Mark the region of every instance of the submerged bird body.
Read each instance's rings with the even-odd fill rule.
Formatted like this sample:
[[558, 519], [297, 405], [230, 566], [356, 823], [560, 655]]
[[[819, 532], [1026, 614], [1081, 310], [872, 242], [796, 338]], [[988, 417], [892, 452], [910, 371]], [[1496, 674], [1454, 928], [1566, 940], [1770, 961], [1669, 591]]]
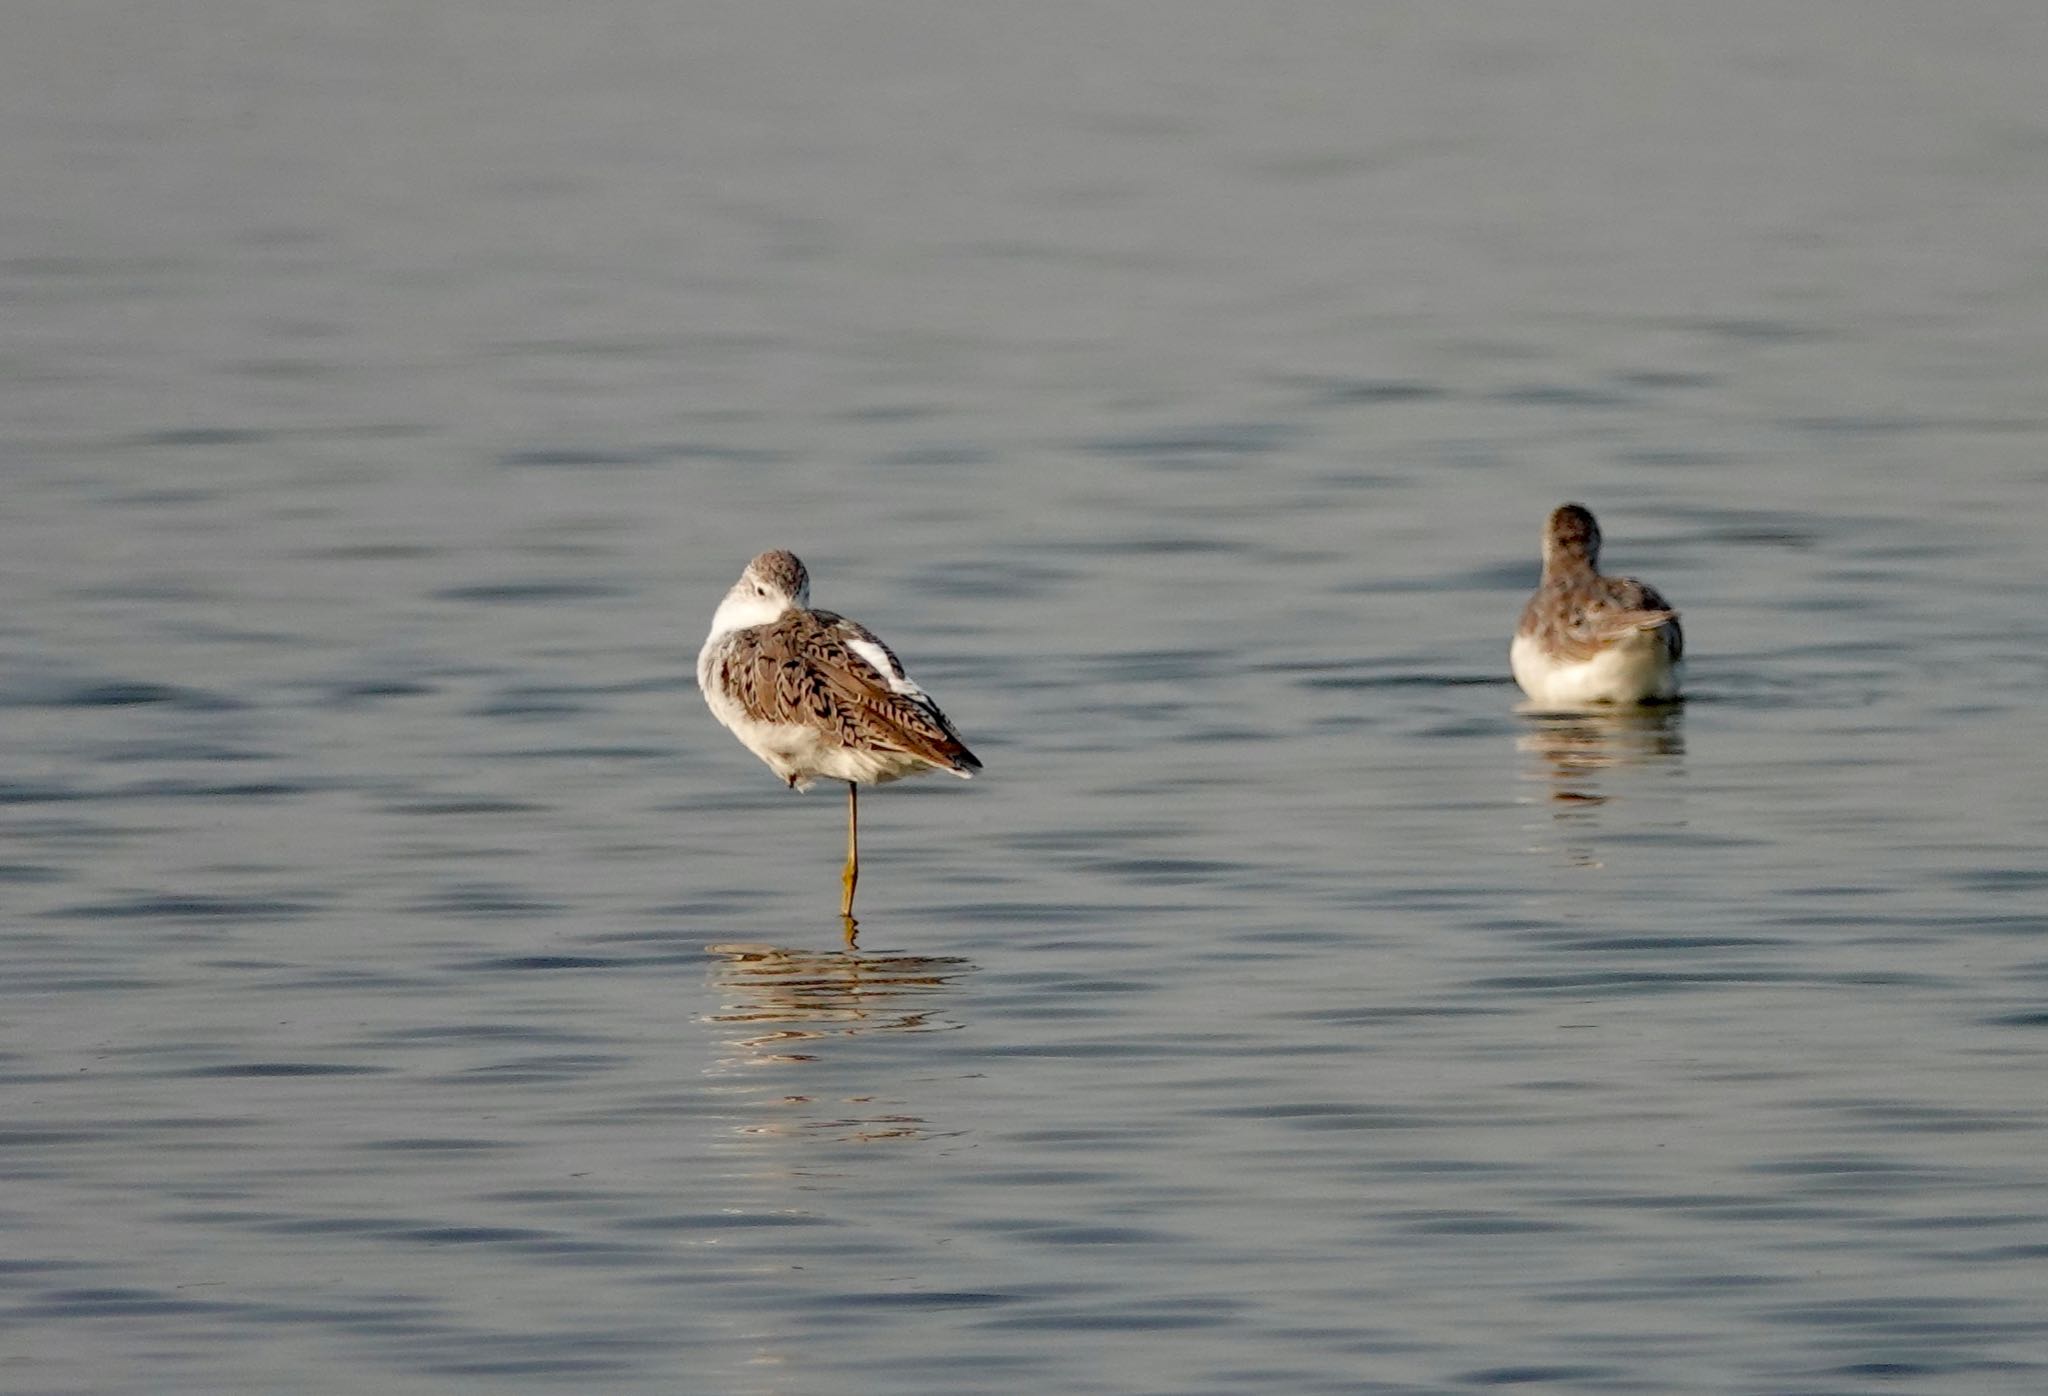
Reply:
[[1580, 505], [1566, 504], [1550, 514], [1544, 538], [1542, 579], [1524, 609], [1509, 653], [1513, 676], [1535, 707], [1556, 710], [1666, 702], [1678, 697], [1682, 670], [1683, 638], [1678, 615], [1655, 589], [1631, 578], [1603, 576], [1597, 569], [1601, 535], [1594, 517]]
[[860, 784], [882, 784], [933, 769], [968, 778], [982, 767], [941, 710], [905, 672], [897, 657], [875, 634], [844, 616], [810, 608], [808, 574], [794, 554], [775, 550], [756, 556], [720, 604], [697, 661], [698, 682], [713, 715], [790, 787], [802, 790], [819, 778], [846, 781], [849, 788], [849, 851], [842, 914], [849, 919], [858, 867], [855, 791]]

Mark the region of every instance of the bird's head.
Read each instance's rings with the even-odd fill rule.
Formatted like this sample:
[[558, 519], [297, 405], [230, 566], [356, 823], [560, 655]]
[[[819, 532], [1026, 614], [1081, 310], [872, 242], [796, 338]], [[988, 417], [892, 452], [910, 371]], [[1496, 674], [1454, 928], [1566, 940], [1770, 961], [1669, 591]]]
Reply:
[[793, 609], [808, 609], [809, 581], [806, 569], [794, 554], [785, 550], [772, 550], [756, 556], [722, 600], [713, 619], [713, 632], [722, 633], [771, 623]]
[[1588, 568], [1596, 567], [1602, 535], [1591, 511], [1576, 503], [1567, 503], [1554, 510], [1547, 520], [1543, 544], [1543, 558], [1546, 566], [1581, 564]]

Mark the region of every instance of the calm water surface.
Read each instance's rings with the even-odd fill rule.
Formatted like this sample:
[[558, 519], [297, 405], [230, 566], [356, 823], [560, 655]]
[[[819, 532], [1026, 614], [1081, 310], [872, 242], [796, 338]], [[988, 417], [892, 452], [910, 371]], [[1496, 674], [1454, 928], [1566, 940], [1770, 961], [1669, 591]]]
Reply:
[[[18, 1393], [596, 1390], [725, 1393], [2036, 1392], [2048, 1387], [2048, 815], [2041, 694], [2048, 677], [2048, 145], [2040, 7], [1207, 7], [269, 6], [208, 3], [32, 8], [0, 47], [0, 578], [0, 1100], [0, 1389]], [[989, 763], [984, 780], [898, 785], [866, 802], [860, 948], [835, 923], [843, 801], [787, 793], [701, 709], [690, 667], [712, 606], [751, 553], [799, 551], [818, 599], [887, 635]], [[1695, 696], [1670, 716], [1598, 722], [1517, 715], [1504, 656], [1546, 510], [1574, 497], [1601, 514], [1614, 567], [1647, 575], [1685, 610]]]

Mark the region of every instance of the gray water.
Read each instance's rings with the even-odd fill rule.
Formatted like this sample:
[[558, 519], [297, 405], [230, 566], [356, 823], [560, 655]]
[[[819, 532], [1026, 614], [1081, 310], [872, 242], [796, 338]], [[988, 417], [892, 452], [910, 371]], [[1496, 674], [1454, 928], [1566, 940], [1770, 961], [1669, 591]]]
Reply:
[[[2048, 1387], [2048, 875], [2041, 701], [2048, 606], [2048, 14], [2037, 4], [1334, 6], [331, 5], [206, 3], [19, 6], [0, 45], [0, 906], [0, 1387], [11, 1393], [589, 1390], [699, 1393], [2036, 1392]], [[839, 942], [840, 797], [790, 794], [704, 713], [690, 667], [713, 605], [756, 550], [800, 552], [816, 597], [887, 636], [989, 764], [983, 779], [898, 784], [863, 801], [862, 937]], [[1603, 723], [1518, 715], [1504, 655], [1546, 510], [1572, 498], [1601, 514], [1613, 568], [1648, 577], [1685, 611], [1692, 699], [1671, 716]]]

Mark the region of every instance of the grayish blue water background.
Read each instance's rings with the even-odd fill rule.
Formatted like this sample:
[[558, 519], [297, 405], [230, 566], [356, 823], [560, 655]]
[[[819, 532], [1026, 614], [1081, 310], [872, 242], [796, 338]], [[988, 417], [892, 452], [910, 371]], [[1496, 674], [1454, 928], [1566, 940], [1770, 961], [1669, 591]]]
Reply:
[[[2048, 877], [2041, 690], [2048, 675], [2048, 11], [2031, 0], [1949, 5], [324, 5], [203, 2], [16, 6], [0, 57], [0, 1387], [11, 1393], [571, 1390], [704, 1393], [2037, 1392], [2048, 1387]], [[862, 948], [843, 954], [835, 918], [843, 800], [790, 795], [703, 712], [689, 669], [712, 605], [754, 551], [801, 553], [817, 596], [890, 638], [990, 766], [984, 780], [898, 785], [866, 802]], [[1695, 698], [1668, 721], [1594, 725], [1517, 717], [1504, 656], [1545, 510], [1574, 497], [1601, 514], [1614, 567], [1649, 577], [1685, 610]]]

